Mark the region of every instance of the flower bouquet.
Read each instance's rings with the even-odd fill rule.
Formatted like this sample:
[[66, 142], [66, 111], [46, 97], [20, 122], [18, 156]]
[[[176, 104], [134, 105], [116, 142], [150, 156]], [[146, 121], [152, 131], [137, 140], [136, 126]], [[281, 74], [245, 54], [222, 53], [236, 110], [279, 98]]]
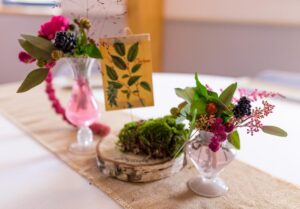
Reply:
[[[193, 163], [202, 176], [190, 180], [188, 184], [191, 190], [200, 195], [210, 197], [221, 196], [229, 189], [221, 179], [217, 178], [218, 173], [235, 158], [236, 153], [236, 149], [240, 149], [240, 140], [238, 132], [239, 129], [246, 128], [248, 134], [252, 135], [257, 132], [262, 131], [268, 134], [284, 137], [288, 134], [278, 127], [263, 124], [262, 120], [273, 112], [274, 106], [265, 99], [269, 97], [281, 96], [280, 94], [263, 91], [256, 91], [248, 92], [243, 89], [239, 89], [241, 97], [236, 99], [234, 95], [237, 89], [237, 83], [231, 84], [219, 94], [213, 90], [208, 86], [203, 85], [199, 80], [197, 74], [195, 74], [196, 87], [187, 87], [184, 89], [176, 88], [176, 95], [185, 100], [181, 104], [171, 109], [171, 114], [177, 118], [177, 124], [185, 120], [189, 122], [189, 141], [185, 147], [186, 152]], [[262, 99], [262, 106], [252, 107], [252, 103], [259, 99]]]
[[102, 56], [94, 40], [87, 36], [87, 31], [91, 28], [91, 23], [87, 18], [75, 19], [73, 24], [70, 24], [68, 19], [63, 16], [53, 16], [50, 21], [42, 24], [38, 32], [38, 36], [26, 35], [21, 35], [22, 38], [18, 40], [20, 45], [26, 51], [21, 51], [19, 54], [20, 61], [27, 63], [31, 63], [35, 62], [38, 68], [29, 73], [19, 88], [17, 92], [20, 93], [27, 91], [36, 86], [45, 80], [50, 70], [60, 58], [93, 58], [100, 59]]
[[[37, 36], [29, 35], [21, 35], [22, 39], [19, 39], [19, 43], [25, 51], [19, 52], [19, 60], [25, 63], [31, 63], [35, 62], [38, 68], [31, 71], [27, 76], [17, 91], [19, 93], [26, 92], [46, 80], [46, 92], [50, 101], [57, 114], [61, 114], [64, 120], [70, 124], [80, 128], [77, 135], [77, 143], [70, 145], [70, 150], [75, 153], [90, 153], [94, 152], [93, 142], [91, 128], [93, 132], [103, 136], [107, 135], [111, 129], [107, 126], [99, 123], [95, 123], [99, 113], [97, 104], [89, 85], [89, 77], [93, 63], [97, 59], [103, 58], [95, 41], [88, 36], [88, 32], [91, 27], [90, 21], [86, 18], [74, 19], [72, 24], [65, 16], [53, 16], [49, 21], [41, 25]], [[74, 80], [71, 98], [66, 109], [63, 108], [56, 96], [52, 83], [52, 69], [58, 60], [63, 59], [68, 63], [74, 74]]]

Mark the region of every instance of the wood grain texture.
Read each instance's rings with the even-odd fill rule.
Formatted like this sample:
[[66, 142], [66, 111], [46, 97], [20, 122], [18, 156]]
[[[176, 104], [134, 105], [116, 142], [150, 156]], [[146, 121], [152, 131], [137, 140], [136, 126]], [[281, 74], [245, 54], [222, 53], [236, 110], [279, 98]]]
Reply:
[[116, 144], [118, 138], [115, 134], [111, 134], [100, 141], [97, 146], [97, 165], [101, 173], [108, 176], [124, 181], [135, 182], [149, 182], [159, 180], [173, 175], [177, 173], [183, 169], [186, 164], [186, 159], [184, 154], [175, 159], [150, 159], [146, 156], [140, 155], [135, 155], [131, 153], [124, 153], [120, 151]]
[[151, 35], [152, 54], [153, 66], [153, 71], [161, 71], [162, 54], [163, 36], [163, 0], [127, 0], [128, 13], [127, 20], [129, 26], [133, 33], [150, 33]]
[[[123, 207], [129, 209], [217, 209], [300, 209], [300, 188], [291, 184], [273, 177], [255, 168], [236, 160], [227, 167], [221, 175], [224, 180], [229, 186], [230, 190], [225, 196], [213, 199], [200, 197], [194, 194], [187, 188], [186, 183], [190, 178], [198, 174], [196, 170], [189, 164], [180, 172], [168, 178], [149, 183], [130, 183], [114, 179], [106, 176], [100, 173], [96, 165], [96, 156], [86, 157], [85, 158], [72, 155], [68, 150], [68, 145], [76, 139], [76, 130], [62, 121], [61, 118], [54, 114], [43, 91], [43, 85], [25, 94], [15, 94], [18, 85], [13, 84], [0, 86], [0, 111], [16, 125], [26, 132], [37, 142], [53, 153], [61, 160], [86, 179], [93, 185], [99, 188]], [[115, 132], [121, 128], [125, 122], [130, 121], [130, 116], [121, 111], [105, 112], [103, 110], [101, 121], [112, 126], [113, 132]], [[58, 90], [58, 95], [64, 103], [68, 98], [71, 91], [63, 90]], [[255, 158], [255, 150], [253, 150], [253, 155]], [[100, 140], [97, 136], [95, 140]]]

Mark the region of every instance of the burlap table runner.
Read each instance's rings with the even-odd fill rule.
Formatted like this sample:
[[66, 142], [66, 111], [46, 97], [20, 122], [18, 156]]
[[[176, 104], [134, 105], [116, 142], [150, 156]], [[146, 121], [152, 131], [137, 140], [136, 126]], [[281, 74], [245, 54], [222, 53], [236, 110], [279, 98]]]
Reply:
[[[67, 151], [68, 145], [75, 139], [76, 131], [71, 127], [65, 124], [58, 116], [53, 113], [44, 93], [42, 87], [40, 87], [28, 93], [22, 94], [14, 94], [18, 86], [14, 84], [4, 85], [0, 87], [0, 110], [14, 123], [20, 127], [46, 148], [52, 152], [60, 159], [88, 180], [93, 185], [105, 192], [112, 198], [122, 206], [127, 209], [223, 209], [241, 208], [246, 209], [250, 208], [254, 209], [282, 209], [287, 208], [300, 209], [300, 188], [291, 184], [275, 178], [263, 172], [236, 160], [227, 167], [221, 176], [226, 182], [230, 186], [230, 190], [226, 196], [215, 198], [203, 198], [195, 195], [187, 188], [186, 183], [188, 179], [198, 174], [192, 166], [186, 167], [183, 171], [171, 177], [152, 183], [140, 183], [136, 184], [123, 182], [101, 175], [96, 168], [96, 162], [94, 157], [82, 159], [74, 156]], [[130, 116], [118, 111], [106, 113], [102, 110], [102, 121], [112, 126], [113, 130], [118, 130], [126, 121], [130, 120]], [[70, 92], [61, 90], [58, 95], [65, 101], [68, 97]], [[99, 206], [99, 208], [105, 208], [105, 206]]]

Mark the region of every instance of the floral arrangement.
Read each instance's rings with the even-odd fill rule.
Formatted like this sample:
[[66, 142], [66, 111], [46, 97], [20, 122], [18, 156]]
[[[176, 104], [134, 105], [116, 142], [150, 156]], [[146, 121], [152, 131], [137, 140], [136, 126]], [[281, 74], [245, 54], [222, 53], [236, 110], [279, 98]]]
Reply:
[[[171, 114], [177, 118], [175, 122], [180, 123], [186, 120], [189, 122], [189, 138], [193, 137], [191, 133], [195, 134], [201, 131], [211, 132], [213, 135], [209, 142], [209, 148], [214, 152], [219, 150], [223, 142], [227, 141], [231, 143], [235, 148], [240, 149], [240, 140], [238, 132], [238, 129], [243, 128], [247, 128], [247, 133], [252, 135], [257, 132], [262, 131], [268, 134], [284, 137], [288, 134], [283, 130], [274, 126], [264, 125], [261, 120], [268, 116], [272, 113], [275, 106], [269, 103], [266, 99], [269, 97], [281, 96], [280, 94], [276, 93], [254, 90], [256, 91], [248, 92], [242, 88], [238, 90], [241, 96], [240, 98], [234, 98], [234, 95], [237, 89], [237, 83], [234, 83], [229, 86], [219, 94], [213, 90], [208, 86], [203, 85], [199, 80], [197, 74], [195, 74], [196, 87], [186, 87], [185, 89], [177, 88], [175, 89], [177, 96], [185, 100], [177, 106], [171, 109]], [[259, 100], [257, 99], [262, 99], [262, 106], [258, 107], [252, 107], [252, 102]]]
[[130, 152], [139, 155], [145, 155], [151, 158], [157, 159], [158, 158], [172, 158], [176, 156], [181, 153], [180, 149], [184, 144], [188, 138], [188, 131], [183, 123], [176, 123], [176, 118], [172, 116], [166, 116], [162, 118], [151, 119], [144, 121], [131, 122], [124, 125], [118, 136], [119, 138], [117, 144], [121, 151], [126, 152]]
[[86, 18], [74, 19], [72, 25], [67, 18], [63, 16], [53, 16], [49, 21], [40, 26], [37, 36], [27, 35], [21, 35], [22, 39], [19, 39], [19, 43], [24, 50], [19, 53], [19, 61], [26, 63], [31, 63], [35, 62], [38, 68], [29, 73], [17, 91], [19, 93], [27, 91], [36, 86], [45, 80], [50, 70], [56, 63], [60, 59], [64, 57], [88, 57], [100, 59], [102, 56], [94, 40], [88, 37], [87, 33], [91, 26], [90, 21]]
[[[19, 42], [24, 51], [21, 51], [18, 56], [20, 61], [27, 64], [35, 62], [38, 68], [29, 73], [17, 91], [19, 93], [25, 92], [40, 84], [45, 80], [46, 82], [46, 92], [54, 110], [58, 114], [69, 124], [74, 126], [66, 117], [64, 108], [56, 96], [54, 87], [52, 83], [53, 77], [52, 69], [58, 60], [64, 57], [80, 57], [103, 58], [94, 40], [88, 37], [87, 34], [91, 26], [90, 21], [86, 18], [75, 19], [73, 24], [70, 24], [68, 19], [63, 16], [53, 16], [50, 20], [40, 26], [37, 36], [27, 35], [21, 35]], [[103, 136], [107, 135], [110, 131], [110, 129], [107, 125], [100, 123], [95, 123], [90, 126], [94, 133]]]

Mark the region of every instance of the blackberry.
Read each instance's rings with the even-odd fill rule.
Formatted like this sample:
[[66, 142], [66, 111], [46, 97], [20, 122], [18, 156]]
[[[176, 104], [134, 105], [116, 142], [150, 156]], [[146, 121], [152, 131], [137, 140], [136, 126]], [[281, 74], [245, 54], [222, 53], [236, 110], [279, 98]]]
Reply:
[[62, 31], [61, 32], [57, 32], [56, 35], [54, 45], [56, 48], [61, 50], [65, 53], [72, 53], [74, 49], [76, 46], [76, 35], [74, 33]]
[[241, 97], [239, 101], [238, 102], [238, 103], [233, 109], [234, 116], [237, 118], [240, 118], [246, 115], [250, 115], [251, 113], [251, 107], [250, 100], [245, 97]]

